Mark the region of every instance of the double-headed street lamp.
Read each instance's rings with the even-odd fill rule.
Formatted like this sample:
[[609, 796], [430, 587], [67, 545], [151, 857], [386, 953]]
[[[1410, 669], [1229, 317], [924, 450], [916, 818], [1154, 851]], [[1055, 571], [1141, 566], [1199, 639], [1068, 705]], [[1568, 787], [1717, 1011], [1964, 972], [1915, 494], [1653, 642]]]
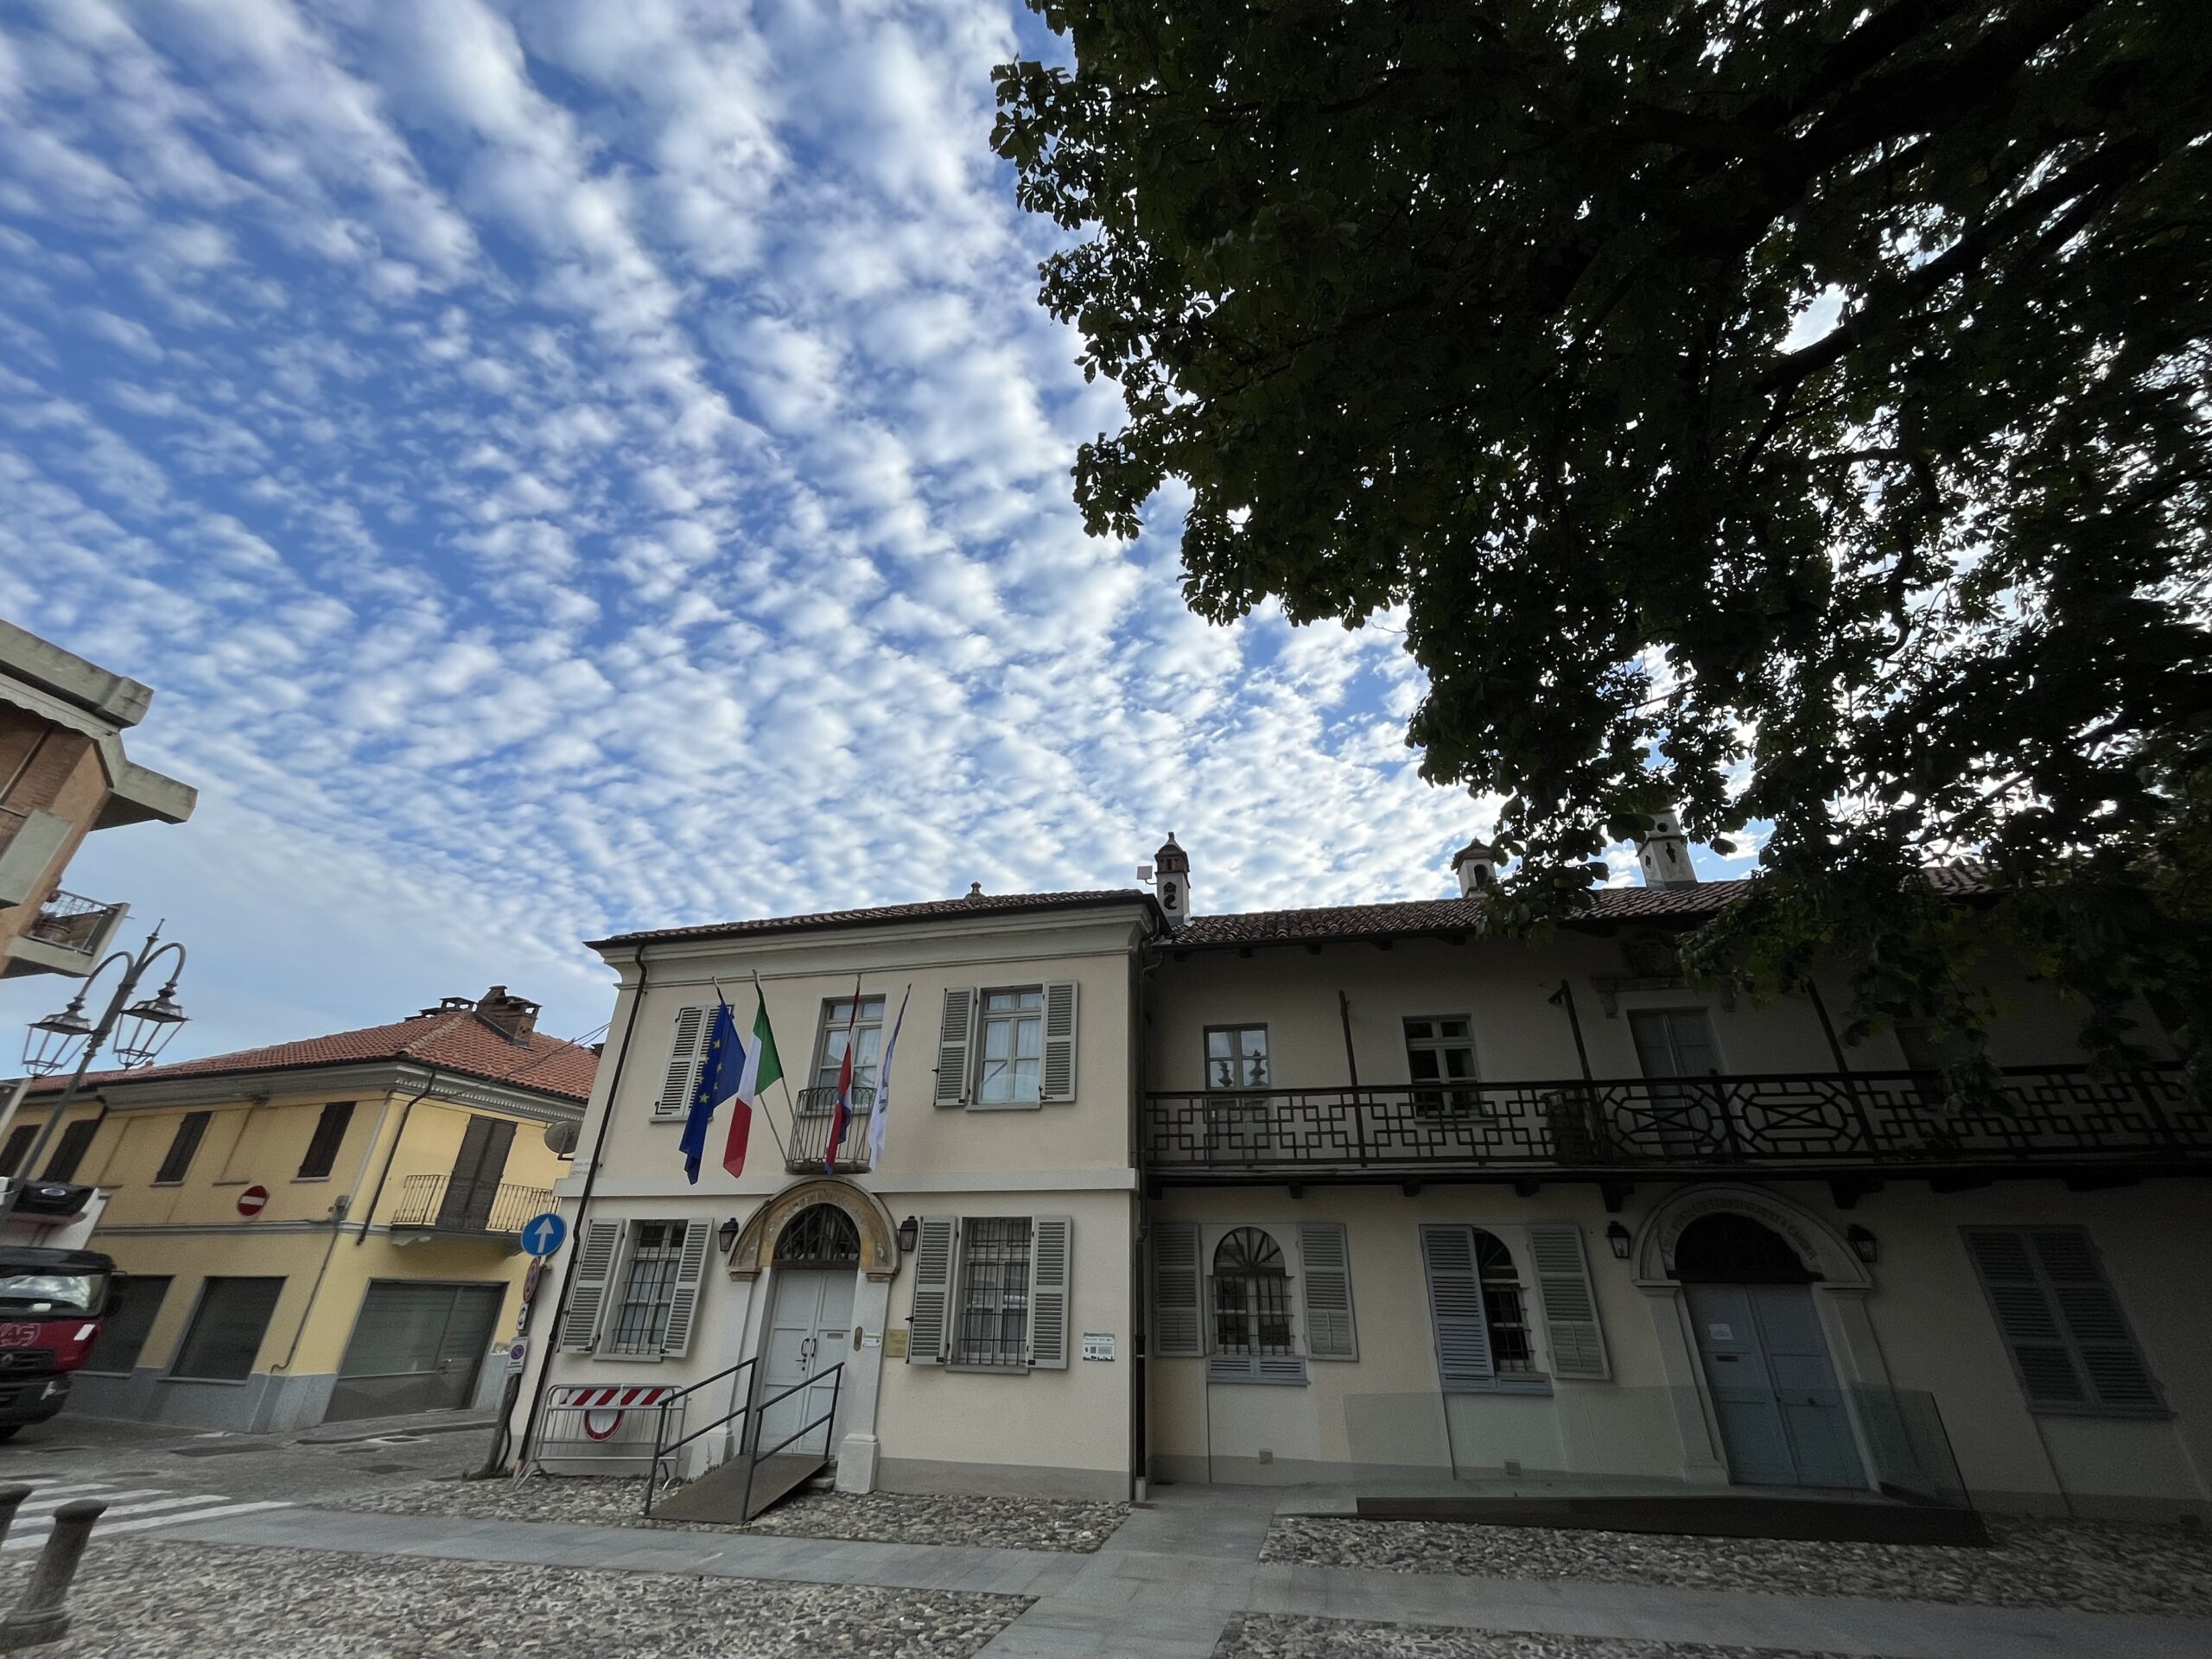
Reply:
[[[17, 1088], [9, 1112], [20, 1102], [32, 1076], [50, 1076], [76, 1061], [74, 1073], [0, 1198], [0, 1233], [3, 1233], [21, 1192], [44, 1156], [99, 1053], [112, 1036], [114, 1059], [126, 1071], [152, 1065], [187, 1018], [175, 997], [187, 955], [181, 943], [161, 944], [158, 923], [134, 957], [119, 950], [100, 961], [61, 1012], [32, 1023], [24, 1049], [25, 1077]], [[83, 1012], [87, 991], [111, 963], [124, 963], [123, 976], [97, 1024], [88, 1023]], [[131, 1001], [154, 963], [174, 951], [175, 957], [166, 982], [155, 995]]]

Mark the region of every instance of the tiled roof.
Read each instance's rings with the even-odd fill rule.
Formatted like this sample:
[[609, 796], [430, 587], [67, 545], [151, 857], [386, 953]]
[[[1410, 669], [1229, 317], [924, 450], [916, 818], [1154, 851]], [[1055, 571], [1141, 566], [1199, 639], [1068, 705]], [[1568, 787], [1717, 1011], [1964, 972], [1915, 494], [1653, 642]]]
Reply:
[[[393, 1023], [130, 1071], [112, 1071], [87, 1074], [88, 1088], [125, 1082], [135, 1084], [388, 1061], [409, 1061], [475, 1078], [506, 1083], [515, 1088], [580, 1102], [588, 1099], [599, 1058], [591, 1049], [535, 1033], [516, 1043], [466, 1008], [427, 1013]], [[31, 1095], [60, 1091], [67, 1078], [55, 1076], [33, 1083]]]
[[[1175, 936], [1178, 947], [1376, 938], [1476, 930], [1484, 908], [1480, 899], [1447, 899], [1321, 908], [1249, 912], [1195, 918]], [[1597, 890], [1591, 916], [1604, 920], [1709, 914], [1735, 899], [1749, 884], [1744, 880], [1726, 880], [1679, 888], [1611, 887]]]
[[989, 915], [1130, 904], [1154, 905], [1151, 893], [1134, 888], [1041, 893], [974, 894], [960, 898], [793, 916], [682, 926], [632, 932], [589, 942], [591, 948], [680, 939], [702, 939], [764, 933], [829, 930], [967, 915]]

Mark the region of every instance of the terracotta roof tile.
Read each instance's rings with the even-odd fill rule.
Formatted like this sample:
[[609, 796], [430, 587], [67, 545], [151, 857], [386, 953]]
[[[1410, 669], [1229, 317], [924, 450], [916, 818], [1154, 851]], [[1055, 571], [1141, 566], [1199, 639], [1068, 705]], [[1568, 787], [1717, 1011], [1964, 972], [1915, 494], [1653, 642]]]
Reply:
[[800, 915], [681, 926], [631, 932], [589, 942], [591, 948], [678, 939], [707, 938], [774, 932], [830, 930], [972, 914], [990, 915], [1126, 904], [1155, 905], [1151, 894], [1139, 888], [1039, 893], [976, 894], [954, 899]]
[[[1477, 929], [1484, 904], [1478, 899], [1446, 899], [1321, 908], [1249, 912], [1195, 918], [1175, 936], [1177, 946], [1203, 946], [1403, 936]], [[1700, 915], [1717, 911], [1738, 896], [1748, 882], [1731, 880], [1681, 888], [1611, 887], [1597, 891], [1592, 915], [1600, 919]]]
[[[599, 1058], [591, 1049], [537, 1033], [517, 1043], [465, 1008], [428, 1013], [392, 1023], [134, 1071], [111, 1071], [87, 1074], [87, 1086], [181, 1079], [395, 1061], [410, 1061], [480, 1079], [506, 1082], [513, 1087], [581, 1102], [588, 1096]], [[34, 1083], [30, 1094], [58, 1092], [67, 1080], [57, 1076]]]

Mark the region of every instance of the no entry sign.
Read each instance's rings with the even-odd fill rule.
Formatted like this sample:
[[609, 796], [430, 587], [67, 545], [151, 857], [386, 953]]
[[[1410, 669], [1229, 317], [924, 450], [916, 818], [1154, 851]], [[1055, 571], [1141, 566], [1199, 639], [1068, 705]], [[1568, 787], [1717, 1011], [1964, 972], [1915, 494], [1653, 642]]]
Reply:
[[270, 1193], [265, 1186], [257, 1184], [246, 1187], [237, 1198], [237, 1209], [242, 1216], [250, 1217], [257, 1215], [269, 1202]]

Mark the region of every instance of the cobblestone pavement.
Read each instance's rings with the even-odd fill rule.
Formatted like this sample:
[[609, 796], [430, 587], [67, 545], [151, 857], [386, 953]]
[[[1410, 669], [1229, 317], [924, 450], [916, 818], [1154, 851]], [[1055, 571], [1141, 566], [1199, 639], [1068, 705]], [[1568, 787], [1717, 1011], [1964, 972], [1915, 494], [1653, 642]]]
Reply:
[[429, 1514], [470, 1518], [664, 1527], [716, 1533], [741, 1532], [878, 1542], [976, 1546], [1048, 1551], [1096, 1552], [1128, 1516], [1127, 1504], [997, 1497], [802, 1492], [743, 1528], [644, 1519], [640, 1480], [535, 1475], [524, 1482], [433, 1480], [359, 1495], [339, 1506], [385, 1513]]
[[[34, 1650], [55, 1659], [423, 1659], [493, 1656], [551, 1659], [658, 1659], [674, 1654], [763, 1659], [839, 1655], [861, 1659], [968, 1659], [1028, 1606], [1025, 1599], [942, 1592], [668, 1577], [537, 1567], [487, 1565], [175, 1542], [101, 1541], [96, 1536], [72, 1599], [73, 1630], [63, 1643]], [[0, 1590], [11, 1604], [23, 1574], [8, 1572]]]
[[1835, 1659], [1835, 1656], [1785, 1655], [1777, 1650], [1615, 1639], [1432, 1629], [1390, 1624], [1338, 1620], [1299, 1616], [1247, 1614], [1230, 1618], [1214, 1650], [1214, 1659]]
[[1421, 1522], [1383, 1522], [1284, 1516], [1273, 1523], [1262, 1554], [1263, 1561], [1375, 1568], [1408, 1573], [1654, 1585], [1682, 1589], [1746, 1590], [1799, 1595], [1866, 1597], [1992, 1606], [2069, 1608], [2082, 1611], [2202, 1617], [2212, 1615], [2212, 1536], [2168, 1528], [1991, 1518], [1991, 1548], [1702, 1537]]

